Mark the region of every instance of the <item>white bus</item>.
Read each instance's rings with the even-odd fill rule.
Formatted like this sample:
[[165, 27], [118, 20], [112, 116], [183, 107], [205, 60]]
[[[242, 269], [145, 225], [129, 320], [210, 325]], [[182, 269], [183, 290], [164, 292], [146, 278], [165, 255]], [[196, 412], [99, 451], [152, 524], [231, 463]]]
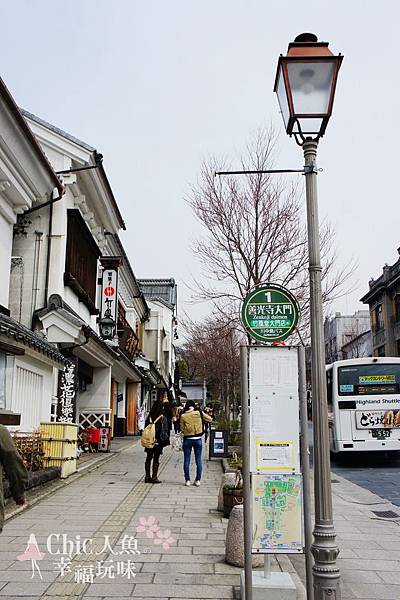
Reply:
[[388, 451], [400, 450], [400, 358], [388, 357], [371, 357], [338, 361], [326, 367], [327, 373], [327, 386], [330, 440], [331, 451], [335, 453], [354, 451], [375, 451], [379, 450]]

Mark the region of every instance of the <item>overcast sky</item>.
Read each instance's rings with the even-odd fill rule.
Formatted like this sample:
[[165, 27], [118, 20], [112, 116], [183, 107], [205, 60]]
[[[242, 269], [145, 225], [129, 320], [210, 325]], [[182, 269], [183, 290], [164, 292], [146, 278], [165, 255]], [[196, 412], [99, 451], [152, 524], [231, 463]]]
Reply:
[[321, 217], [327, 216], [335, 226], [339, 259], [343, 264], [353, 257], [359, 264], [354, 280], [355, 291], [335, 303], [333, 309], [348, 313], [363, 307], [357, 300], [367, 291], [370, 276], [378, 277], [385, 262], [394, 263], [399, 245], [399, 121], [398, 28], [400, 12], [398, 2], [362, 0], [313, 1], [223, 0], [16, 0], [2, 3], [0, 40], [2, 76], [19, 105], [90, 144], [104, 154], [104, 164], [129, 231], [121, 235], [137, 277], [175, 277], [179, 286], [180, 311], [189, 309], [195, 317], [203, 315], [206, 309], [184, 305], [189, 295], [184, 282], [199, 274], [199, 266], [190, 251], [190, 240], [200, 230], [183, 198], [191, 182], [196, 180], [201, 159], [209, 155], [235, 157], [258, 127], [271, 122], [281, 129], [279, 167], [302, 168], [302, 151], [284, 134], [276, 99], [272, 90], [278, 55], [299, 32], [311, 31], [345, 57], [339, 77], [333, 117], [320, 144], [319, 165], [323, 170], [318, 179]]

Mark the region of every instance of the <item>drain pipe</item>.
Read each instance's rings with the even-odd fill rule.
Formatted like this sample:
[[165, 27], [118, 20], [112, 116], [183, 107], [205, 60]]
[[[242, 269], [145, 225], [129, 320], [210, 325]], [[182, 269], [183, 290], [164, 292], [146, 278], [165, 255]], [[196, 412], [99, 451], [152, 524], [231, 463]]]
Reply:
[[40, 263], [41, 247], [43, 232], [36, 230], [35, 233], [33, 265], [32, 292], [31, 295], [31, 314], [33, 314], [36, 309], [39, 280], [39, 271]]
[[53, 213], [53, 202], [49, 206], [49, 214], [48, 237], [47, 245], [46, 268], [45, 280], [44, 299], [44, 306], [47, 306], [48, 300], [49, 277], [50, 269], [51, 250], [52, 244], [52, 235]]

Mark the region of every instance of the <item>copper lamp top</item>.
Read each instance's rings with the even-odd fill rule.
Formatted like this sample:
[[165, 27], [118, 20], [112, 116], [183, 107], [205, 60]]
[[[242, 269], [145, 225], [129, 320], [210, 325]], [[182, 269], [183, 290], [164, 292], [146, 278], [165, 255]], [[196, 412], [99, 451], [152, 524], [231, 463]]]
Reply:
[[293, 42], [289, 43], [287, 56], [295, 57], [299, 57], [303, 56], [307, 57], [314, 56], [331, 56], [334, 54], [328, 49], [329, 42], [319, 42], [317, 36], [312, 33], [302, 33], [297, 36]]

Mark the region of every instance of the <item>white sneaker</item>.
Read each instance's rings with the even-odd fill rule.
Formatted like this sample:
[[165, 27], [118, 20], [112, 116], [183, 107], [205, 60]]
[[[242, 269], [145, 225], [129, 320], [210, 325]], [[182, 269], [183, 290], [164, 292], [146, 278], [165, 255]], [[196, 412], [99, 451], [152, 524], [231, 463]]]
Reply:
[[198, 487], [200, 486], [200, 481], [198, 480], [197, 479], [194, 483], [195, 486]]
[[186, 481], [185, 486], [190, 486], [191, 485], [190, 481]]

